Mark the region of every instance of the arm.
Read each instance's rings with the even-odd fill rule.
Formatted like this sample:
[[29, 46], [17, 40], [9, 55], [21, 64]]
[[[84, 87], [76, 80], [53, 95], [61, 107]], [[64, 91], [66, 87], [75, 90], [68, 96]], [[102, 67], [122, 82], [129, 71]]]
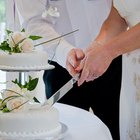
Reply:
[[[118, 13], [115, 8], [112, 7], [112, 9], [109, 16], [104, 23], [99, 34], [96, 39], [96, 42], [93, 41], [89, 47], [86, 51], [85, 58], [82, 63], [81, 65], [83, 65], [78, 69], [83, 69], [81, 75], [81, 76], [78, 82], [78, 85], [80, 85], [85, 81], [89, 81], [93, 80], [98, 77], [102, 75], [107, 69], [114, 58], [121, 54], [120, 51], [118, 50], [122, 49], [124, 44], [123, 43], [121, 47], [120, 44], [120, 38], [123, 42], [122, 34], [127, 33], [127, 25], [125, 21]], [[116, 51], [118, 52], [116, 55]], [[116, 47], [113, 46], [115, 45]], [[119, 52], [120, 54], [118, 54]]]
[[[127, 27], [125, 22], [124, 19], [121, 18], [118, 13], [115, 9], [115, 8], [112, 7], [111, 11], [108, 17], [105, 21], [102, 26], [99, 34], [95, 40], [97, 41], [93, 41], [90, 45], [86, 50], [86, 52], [85, 50], [86, 55], [92, 57], [89, 55], [91, 54], [93, 53], [91, 51], [90, 54], [89, 53], [89, 50], [93, 50], [91, 49], [94, 48], [93, 52], [94, 50], [95, 52], [95, 48], [100, 46], [104, 44], [114, 37], [115, 36], [126, 30]], [[71, 61], [67, 61], [67, 69], [68, 69], [70, 74], [74, 77], [77, 73], [81, 72], [83, 68], [83, 64], [85, 60], [80, 64], [82, 65], [79, 65], [82, 60], [83, 59], [85, 55], [81, 55], [81, 57], [79, 57], [78, 62], [76, 59], [72, 58], [72, 51], [71, 51], [68, 56], [68, 59], [66, 59]], [[88, 62], [91, 66], [91, 61], [92, 63], [91, 59], [90, 62]], [[85, 66], [85, 70], [86, 68], [87, 63]], [[83, 73], [85, 73], [84, 71], [83, 69]], [[114, 26], [111, 26], [112, 25]]]
[[[127, 27], [127, 25], [124, 19], [122, 18], [121, 17], [115, 8], [114, 9], [113, 5], [110, 13], [108, 17], [105, 21], [102, 26], [99, 34], [96, 38], [95, 40], [98, 42], [101, 42], [102, 45], [109, 41], [114, 37], [125, 31], [126, 31]], [[92, 46], [91, 44], [90, 48]]]
[[[27, 32], [29, 32], [29, 34], [42, 36], [43, 38], [44, 39], [39, 41], [42, 42], [43, 42], [56, 37], [60, 36], [49, 23], [44, 20], [41, 16], [41, 15], [45, 9], [45, 1], [34, 0], [34, 4], [35, 5], [31, 6], [33, 4], [33, 0], [15, 0], [20, 22], [21, 26], [24, 26]], [[52, 59], [57, 62], [65, 68], [67, 55], [70, 50], [74, 48], [74, 46], [73, 46], [63, 39], [61, 39], [60, 43], [59, 40], [55, 42], [47, 44], [44, 44], [43, 46], [48, 53], [49, 57], [49, 59]], [[55, 54], [55, 57], [53, 58], [54, 54]]]
[[[97, 43], [99, 41], [103, 45], [104, 43], [104, 46], [102, 48], [108, 51], [112, 57], [112, 59], [116, 58], [118, 56], [123, 54], [134, 50], [140, 48], [140, 23], [139, 23], [133, 27], [128, 30], [127, 29], [128, 26], [127, 25], [124, 19], [123, 19], [118, 15], [119, 16], [115, 15], [118, 14], [114, 7], [110, 16], [106, 22], [105, 22], [99, 35], [96, 39]], [[114, 20], [110, 21], [110, 20], [114, 18], [115, 18]], [[112, 25], [114, 26], [111, 26]]]

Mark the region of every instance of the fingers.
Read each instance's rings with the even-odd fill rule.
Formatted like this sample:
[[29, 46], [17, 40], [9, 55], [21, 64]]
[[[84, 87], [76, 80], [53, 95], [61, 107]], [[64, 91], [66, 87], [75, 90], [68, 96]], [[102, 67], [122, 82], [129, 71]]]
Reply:
[[84, 52], [80, 49], [75, 49], [76, 56], [77, 58], [75, 59], [79, 60], [82, 60], [85, 56]]
[[82, 85], [85, 81], [86, 82], [92, 81], [100, 77], [100, 74], [96, 74], [97, 72], [94, 73], [94, 74], [90, 73], [88, 69], [85, 69], [83, 68], [81, 75], [78, 81], [78, 86]]
[[73, 66], [73, 68], [77, 67], [78, 65], [78, 63], [76, 57], [75, 50], [71, 50], [71, 51], [68, 55], [68, 56], [67, 60], [69, 64]]
[[76, 69], [75, 71], [75, 69], [72, 65], [68, 64], [70, 65], [67, 64], [67, 69], [70, 75], [73, 77], [79, 73]]
[[100, 76], [97, 74], [92, 74], [87, 77], [86, 82], [92, 81], [98, 78]]
[[80, 49], [72, 49], [69, 53], [67, 58], [66, 65], [67, 69], [69, 72], [73, 77], [78, 73], [80, 72], [82, 68], [80, 62], [81, 64], [81, 62], [84, 57], [85, 56], [83, 51]]
[[86, 82], [92, 81], [98, 78], [101, 74], [100, 72], [102, 72], [98, 69], [100, 69], [100, 67], [97, 62], [93, 63], [93, 60], [95, 59], [89, 59], [89, 57], [85, 57], [81, 72], [81, 75], [78, 81], [78, 86], [82, 85], [85, 81]]
[[[78, 81], [78, 86], [82, 85], [87, 78], [89, 74], [89, 71], [87, 69], [83, 69], [80, 77]], [[84, 66], [84, 68], [85, 68], [85, 67]]]
[[83, 51], [80, 49], [73, 49], [69, 52], [67, 60], [75, 69], [78, 65], [79, 67], [80, 62], [84, 57], [85, 56]]

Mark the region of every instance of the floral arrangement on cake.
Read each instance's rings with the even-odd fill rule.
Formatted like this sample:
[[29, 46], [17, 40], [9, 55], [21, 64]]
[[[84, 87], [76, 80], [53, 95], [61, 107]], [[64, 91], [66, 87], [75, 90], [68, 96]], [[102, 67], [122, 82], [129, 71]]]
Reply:
[[34, 79], [30, 76], [29, 75], [28, 81], [25, 82], [25, 84], [22, 84], [16, 79], [11, 82], [15, 85], [10, 89], [4, 89], [0, 91], [2, 98], [1, 100], [0, 98], [0, 111], [5, 112], [9, 112], [14, 111], [12, 112], [26, 111], [30, 109], [31, 105], [38, 103], [40, 103], [35, 96], [34, 90], [36, 87], [38, 82], [38, 78], [34, 78]]
[[22, 31], [18, 31], [14, 32], [9, 30], [6, 30], [7, 38], [6, 40], [1, 43], [0, 48], [1, 50], [9, 52], [10, 54], [13, 53], [24, 53], [31, 52], [34, 48], [33, 41], [42, 38], [41, 36], [29, 35], [26, 33], [24, 29], [20, 30]]
[[35, 45], [33, 45], [33, 41], [43, 38], [40, 36], [32, 35], [28, 35], [25, 31], [25, 29], [20, 30], [22, 31], [15, 31], [15, 32], [8, 30], [6, 30], [7, 39], [0, 44], [0, 50], [2, 50], [8, 52], [10, 53], [8, 54], [17, 53], [27, 53], [33, 51], [35, 47], [40, 45], [54, 41], [63, 37], [71, 34], [79, 30], [75, 30], [71, 32], [64, 34], [55, 38], [53, 38], [49, 40], [43, 42]]

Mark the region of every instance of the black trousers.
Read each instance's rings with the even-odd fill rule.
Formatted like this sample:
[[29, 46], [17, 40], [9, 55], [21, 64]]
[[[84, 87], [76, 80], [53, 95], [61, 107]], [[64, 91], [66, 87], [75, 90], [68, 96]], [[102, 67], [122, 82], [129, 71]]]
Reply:
[[[89, 110], [90, 106], [93, 110], [95, 115], [97, 115], [108, 127], [109, 128], [113, 138], [113, 140], [118, 140], [120, 139], [119, 132], [119, 106], [120, 90], [121, 86], [122, 68], [122, 58], [121, 56], [113, 60], [113, 61], [107, 71], [106, 71], [104, 75], [95, 80], [91, 82], [85, 82], [82, 86], [78, 87], [76, 83], [73, 88], [61, 99], [58, 102], [63, 103], [71, 105], [87, 110]], [[53, 94], [69, 80], [71, 79], [71, 77], [67, 71], [55, 62], [51, 62], [52, 65], [55, 65], [55, 69], [47, 71], [45, 71], [43, 78], [44, 79], [46, 94], [48, 98]]]

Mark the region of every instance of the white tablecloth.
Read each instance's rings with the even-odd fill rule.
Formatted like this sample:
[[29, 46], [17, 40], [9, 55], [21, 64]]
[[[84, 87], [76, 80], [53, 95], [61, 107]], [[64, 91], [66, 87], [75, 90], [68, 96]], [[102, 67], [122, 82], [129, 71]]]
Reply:
[[103, 122], [97, 117], [93, 114], [89, 112], [82, 109], [78, 108], [68, 105], [57, 103], [53, 106], [55, 107], [59, 110], [60, 114], [60, 122], [64, 123], [68, 128], [67, 132], [64, 136], [64, 140], [112, 140], [112, 138], [109, 130]]

